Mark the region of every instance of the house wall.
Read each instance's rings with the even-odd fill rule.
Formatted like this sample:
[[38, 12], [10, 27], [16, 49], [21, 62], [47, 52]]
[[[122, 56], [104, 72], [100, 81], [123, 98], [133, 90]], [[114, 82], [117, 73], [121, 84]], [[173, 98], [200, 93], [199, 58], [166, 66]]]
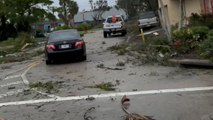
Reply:
[[168, 13], [168, 15], [170, 23], [171, 24], [173, 25], [179, 22], [180, 15], [179, 14], [179, 0], [162, 0], [163, 3], [167, 13]]
[[186, 12], [186, 17], [190, 17], [192, 13], [199, 13], [199, 15], [202, 11], [202, 9], [201, 4], [202, 6], [201, 1], [203, 0], [185, 0]]
[[[180, 19], [180, 1], [178, 0], [162, 0], [162, 1], [166, 8], [168, 12], [168, 16], [170, 21], [170, 24], [174, 25], [178, 23], [179, 23]], [[199, 13], [199, 15], [202, 11], [202, 5], [201, 7], [202, 3], [200, 2], [203, 0], [185, 0], [186, 18], [187, 17], [191, 16], [192, 13]]]

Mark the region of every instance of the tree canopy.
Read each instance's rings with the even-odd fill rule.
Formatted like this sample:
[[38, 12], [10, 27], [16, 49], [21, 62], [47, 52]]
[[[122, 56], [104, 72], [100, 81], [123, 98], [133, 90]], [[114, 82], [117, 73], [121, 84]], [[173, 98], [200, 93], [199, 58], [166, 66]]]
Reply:
[[59, 14], [59, 18], [61, 18], [64, 22], [66, 26], [71, 26], [71, 22], [73, 19], [76, 13], [77, 14], [79, 10], [79, 8], [77, 2], [73, 0], [59, 0], [60, 7], [58, 9]]
[[126, 11], [129, 16], [129, 17], [133, 17], [145, 11], [154, 11], [158, 9], [158, 0], [118, 0], [117, 3], [118, 6], [123, 9], [126, 10]]
[[98, 1], [89, 0], [89, 2], [91, 5], [91, 10], [93, 11], [93, 15], [92, 16], [94, 20], [94, 21], [98, 21], [103, 19], [102, 16], [105, 11], [109, 11], [111, 7], [109, 7], [107, 1], [105, 0], [96, 0]]
[[55, 18], [54, 14], [53, 14], [47, 10], [49, 8], [46, 6], [50, 6], [53, 2], [52, 0], [1, 0], [0, 3], [0, 40], [3, 40], [9, 38], [7, 37], [12, 37], [16, 35], [18, 31], [19, 32], [30, 32], [31, 30], [30, 24], [35, 22], [47, 19], [55, 19]]

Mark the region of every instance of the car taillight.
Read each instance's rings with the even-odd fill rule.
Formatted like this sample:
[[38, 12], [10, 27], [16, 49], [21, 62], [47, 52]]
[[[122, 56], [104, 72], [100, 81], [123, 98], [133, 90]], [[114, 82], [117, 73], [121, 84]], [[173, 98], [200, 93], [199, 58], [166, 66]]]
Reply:
[[56, 49], [55, 45], [48, 45], [46, 46], [48, 50], [55, 50]]
[[80, 47], [84, 45], [84, 42], [82, 41], [80, 42], [76, 42], [75, 45], [76, 47]]

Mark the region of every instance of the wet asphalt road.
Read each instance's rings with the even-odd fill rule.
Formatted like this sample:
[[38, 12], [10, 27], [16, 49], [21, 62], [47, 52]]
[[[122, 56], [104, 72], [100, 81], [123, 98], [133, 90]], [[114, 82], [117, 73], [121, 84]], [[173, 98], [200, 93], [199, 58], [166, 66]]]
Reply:
[[[123, 41], [125, 39], [120, 36], [115, 36], [110, 38], [104, 39], [101, 30], [97, 30], [89, 33], [84, 36], [85, 41], [87, 42], [87, 51], [88, 59], [87, 61], [79, 62], [58, 63], [48, 66], [47, 67], [43, 61], [43, 56], [33, 61], [27, 61], [20, 63], [16, 63], [1, 65], [0, 82], [0, 103], [14, 102], [19, 101], [28, 101], [53, 98], [58, 97], [67, 97], [87, 95], [127, 92], [132, 92], [165, 89], [171, 89], [192, 88], [213, 86], [213, 70], [197, 69], [188, 69], [176, 67], [166, 67], [154, 65], [149, 65], [137, 66], [127, 63], [122, 67], [118, 67], [123, 70], [112, 70], [100, 68], [97, 68], [97, 65], [102, 64], [107, 67], [113, 68], [117, 68], [116, 64], [120, 61], [126, 61], [128, 56], [119, 56], [108, 51], [107, 48]], [[113, 97], [97, 98], [93, 101], [79, 100], [72, 100], [48, 103], [46, 102], [35, 104], [4, 106], [0, 107], [0, 116], [9, 120], [84, 120], [84, 115], [87, 110], [92, 107], [96, 108], [87, 114], [95, 120], [123, 120], [124, 113], [120, 107], [120, 102], [121, 96]], [[212, 91], [197, 91], [195, 92], [185, 92], [165, 93], [145, 95], [137, 95], [129, 96], [131, 100], [131, 104], [130, 111], [143, 115], [153, 116], [157, 120], [211, 120], [211, 116], [213, 119], [213, 95]], [[52, 81], [61, 83], [61, 86], [57, 88], [59, 92], [52, 93], [53, 96], [48, 96], [40, 94], [36, 91], [28, 91], [29, 85], [24, 84], [21, 75], [28, 69], [24, 67], [35, 61], [40, 61], [40, 64], [30, 69], [26, 74], [27, 80], [31, 83]], [[115, 86], [115, 91], [105, 91], [95, 88], [90, 87], [103, 82], [112, 82]]]

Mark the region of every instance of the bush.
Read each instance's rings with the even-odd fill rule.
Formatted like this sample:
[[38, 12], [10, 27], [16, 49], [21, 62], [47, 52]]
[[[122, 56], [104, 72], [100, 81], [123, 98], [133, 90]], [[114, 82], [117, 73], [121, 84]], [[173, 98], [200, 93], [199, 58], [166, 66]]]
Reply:
[[205, 26], [196, 26], [194, 27], [186, 28], [179, 30], [174, 30], [173, 33], [174, 42], [175, 48], [176, 49], [178, 53], [186, 53], [196, 49], [199, 48], [200, 42], [202, 42], [207, 38], [208, 34], [209, 28]]
[[189, 26], [206, 26], [210, 29], [213, 29], [213, 15], [209, 14], [208, 15], [202, 14], [200, 15], [196, 13], [193, 13], [190, 18], [189, 21]]
[[183, 28], [185, 29], [178, 30], [174, 30], [173, 33], [173, 38], [176, 39], [192, 39], [193, 33], [193, 31], [189, 28]]
[[202, 41], [206, 39], [208, 34], [209, 28], [205, 26], [198, 26], [194, 27], [191, 27], [191, 29], [193, 33], [193, 39], [197, 40], [198, 41]]
[[91, 25], [84, 23], [79, 25], [75, 28], [79, 31], [82, 31], [89, 30], [93, 27]]
[[1, 50], [7, 52], [8, 54], [20, 51], [23, 46], [27, 43], [32, 43], [32, 46], [35, 42], [32, 37], [32, 34], [28, 33], [19, 33], [17, 38], [9, 38], [5, 41], [0, 42], [0, 52]]
[[14, 44], [15, 42], [14, 48], [17, 50], [21, 50], [22, 47], [27, 43], [34, 43], [33, 39], [31, 38], [31, 34], [29, 33], [20, 33], [16, 39], [15, 38]]
[[212, 40], [213, 42], [213, 30], [210, 30], [208, 33], [208, 39]]

